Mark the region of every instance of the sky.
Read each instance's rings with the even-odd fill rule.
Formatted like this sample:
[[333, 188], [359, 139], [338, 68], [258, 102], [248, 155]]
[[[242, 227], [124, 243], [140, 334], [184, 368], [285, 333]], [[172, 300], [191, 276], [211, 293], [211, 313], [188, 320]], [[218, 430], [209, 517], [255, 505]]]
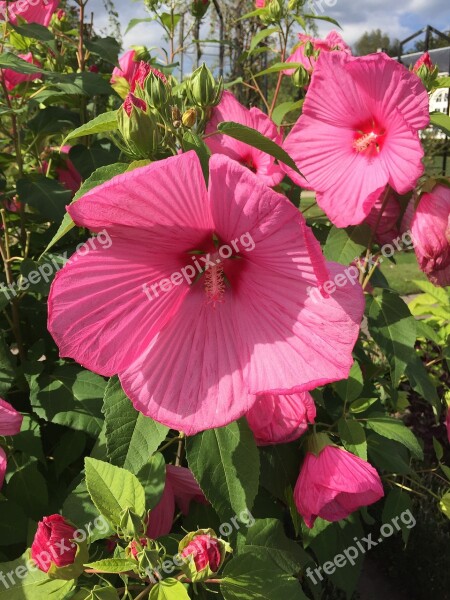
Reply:
[[[365, 31], [379, 28], [393, 38], [404, 39], [428, 24], [442, 31], [450, 30], [450, 0], [311, 0], [307, 0], [313, 8], [310, 12], [314, 12], [319, 15], [325, 14], [337, 20], [341, 25], [344, 39], [352, 46]], [[159, 48], [164, 45], [160, 29], [153, 23], [145, 23], [136, 26], [122, 38], [125, 51], [132, 45], [143, 45]], [[120, 18], [123, 35], [130, 20], [134, 18], [144, 18], [149, 16], [145, 10], [143, 0], [115, 0], [115, 6]], [[89, 0], [88, 9], [94, 11], [96, 28], [107, 27], [108, 17], [103, 5], [103, 0]], [[334, 27], [322, 21], [317, 21], [320, 34], [324, 35]]]

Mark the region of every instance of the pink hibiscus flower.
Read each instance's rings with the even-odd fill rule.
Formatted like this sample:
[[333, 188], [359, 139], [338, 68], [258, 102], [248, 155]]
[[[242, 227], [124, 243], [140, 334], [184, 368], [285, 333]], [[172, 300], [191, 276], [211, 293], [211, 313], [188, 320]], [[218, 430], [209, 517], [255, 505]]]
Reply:
[[432, 192], [423, 194], [412, 219], [411, 227], [414, 243], [414, 247], [418, 262], [421, 269], [435, 286], [450, 286], [450, 188], [443, 185], [437, 185]]
[[202, 491], [191, 472], [188, 468], [181, 467], [170, 465], [166, 465], [166, 480], [163, 494], [158, 504], [151, 510], [147, 526], [146, 535], [152, 539], [167, 535], [171, 532], [173, 522], [175, 515], [175, 505], [177, 505], [185, 516], [188, 514], [190, 502], [193, 501], [206, 504], [207, 501]]
[[352, 350], [358, 334], [364, 303], [362, 289], [348, 284], [325, 301], [317, 303], [308, 295], [308, 288], [330, 278], [329, 270], [342, 268], [325, 262], [319, 245], [298, 210], [286, 198], [265, 185], [250, 170], [221, 154], [210, 158], [210, 182], [207, 190], [197, 155], [191, 151], [126, 173], [96, 187], [67, 209], [76, 224], [98, 232], [106, 228], [112, 240], [111, 247], [92, 250], [69, 261], [54, 279], [49, 299], [49, 329], [59, 347], [61, 356], [70, 356], [89, 369], [107, 376], [118, 373], [124, 390], [138, 410], [171, 427], [192, 434], [205, 429], [223, 426], [248, 413], [258, 393], [291, 394], [346, 377], [353, 361]]
[[[300, 42], [293, 52], [285, 62], [300, 63], [310, 74], [314, 70], [317, 60], [317, 54], [322, 51], [326, 52], [337, 51], [343, 52], [348, 55], [352, 54], [351, 48], [348, 46], [339, 33], [334, 30], [329, 33], [325, 39], [315, 38], [305, 34], [299, 34]], [[305, 52], [305, 47], [309, 42], [312, 46], [316, 56], [307, 56]], [[286, 75], [292, 75], [296, 69], [287, 69], [282, 72]]]
[[[303, 113], [285, 141], [284, 148], [292, 157], [311, 186], [316, 192], [317, 202], [336, 226], [343, 227], [361, 223], [370, 212], [387, 183], [401, 195], [413, 188], [423, 172], [423, 150], [417, 132], [429, 124], [428, 95], [419, 78], [396, 61], [381, 53], [358, 58], [350, 57], [341, 52], [327, 52], [319, 57], [303, 108]], [[288, 169], [290, 177], [301, 186], [302, 180], [295, 171]]]
[[383, 190], [379, 197], [376, 201], [371, 211], [364, 221], [374, 233], [376, 229], [375, 239], [380, 245], [391, 244], [392, 240], [399, 236], [399, 230], [398, 223], [401, 213], [401, 206], [398, 199], [398, 195], [391, 189], [388, 190], [388, 198], [380, 217], [380, 214], [385, 196], [386, 190]]
[[247, 421], [254, 434], [257, 445], [261, 446], [273, 444], [286, 443], [293, 441], [300, 437], [308, 429], [308, 422], [314, 422], [316, 414], [316, 409], [312, 396], [307, 392], [297, 394], [280, 396], [270, 395], [257, 396], [255, 403], [246, 415]]
[[24, 19], [29, 23], [37, 23], [47, 27], [51, 20], [52, 16], [57, 10], [59, 4], [59, 0], [40, 0], [26, 1], [22, 0], [15, 2], [7, 2], [4, 0], [0, 0], [0, 21], [7, 20], [16, 26], [18, 16]]
[[124, 78], [130, 84], [139, 66], [139, 61], [136, 61], [136, 50], [129, 50], [122, 55], [119, 59], [119, 67], [116, 67], [113, 69], [110, 81], [111, 84], [117, 83], [118, 78]]
[[[37, 73], [33, 74], [25, 74], [19, 73], [11, 69], [5, 69], [1, 70], [4, 80], [7, 89], [10, 91], [18, 85], [23, 82], [28, 81], [32, 81], [39, 78], [41, 76]], [[30, 52], [26, 54], [19, 54], [18, 56], [22, 59], [29, 63], [34, 65], [40, 67], [42, 66], [40, 62], [33, 58], [32, 53]]]
[[[22, 415], [15, 410], [9, 403], [2, 399], [0, 399], [0, 436], [12, 436], [18, 434], [20, 431], [23, 419]], [[3, 484], [7, 466], [7, 459], [5, 451], [0, 446], [0, 490]]]
[[[244, 165], [257, 174], [260, 179], [269, 186], [277, 186], [282, 180], [285, 174], [273, 157], [249, 145], [225, 135], [213, 135], [205, 140], [212, 153], [221, 153]], [[281, 146], [283, 137], [269, 117], [257, 108], [247, 109], [236, 99], [232, 93], [225, 91], [218, 106], [213, 108], [211, 118], [206, 128], [206, 134], [213, 133], [222, 121], [232, 121], [255, 129]]]
[[361, 507], [369, 505], [379, 500], [384, 494], [382, 483], [376, 470], [367, 462], [339, 447], [328, 445], [317, 455], [308, 452], [302, 466], [301, 471], [294, 490], [294, 498], [298, 511], [303, 517], [307, 526], [312, 529], [317, 516], [329, 521], [338, 521], [344, 518]]

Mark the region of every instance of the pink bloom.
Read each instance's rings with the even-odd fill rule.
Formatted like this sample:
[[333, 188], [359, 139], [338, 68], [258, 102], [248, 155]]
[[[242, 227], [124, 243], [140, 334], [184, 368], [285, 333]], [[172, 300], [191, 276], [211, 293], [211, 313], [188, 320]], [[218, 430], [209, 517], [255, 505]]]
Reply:
[[[147, 539], [142, 537], [139, 541], [139, 545], [136, 540], [132, 540], [128, 546], [130, 554], [134, 559], [137, 559], [138, 554], [141, 550], [141, 549], [146, 547], [147, 545]], [[139, 548], [139, 546], [140, 545], [143, 548]]]
[[130, 117], [134, 106], [139, 108], [143, 111], [147, 111], [147, 105], [144, 100], [138, 98], [130, 92], [127, 96], [123, 104], [123, 107], [127, 115]]
[[55, 514], [44, 518], [39, 523], [31, 548], [31, 556], [38, 566], [41, 571], [48, 572], [53, 563], [58, 567], [64, 567], [73, 564], [76, 555], [77, 547], [72, 541], [76, 533], [76, 529], [71, 525], [59, 514]]
[[175, 504], [177, 504], [184, 515], [188, 515], [190, 502], [195, 501], [201, 503], [207, 503], [202, 491], [189, 469], [181, 467], [166, 465], [166, 480], [163, 494], [159, 502], [155, 508], [151, 510], [146, 533], [149, 538], [154, 539], [166, 535], [170, 533], [175, 515]]
[[112, 72], [110, 83], [112, 84], [116, 83], [118, 78], [121, 77], [125, 78], [128, 83], [132, 83], [131, 82], [139, 66], [139, 61], [136, 61], [136, 50], [129, 50], [123, 55], [119, 59], [119, 67], [115, 67]]
[[428, 70], [432, 71], [434, 68], [432, 61], [428, 52], [425, 52], [417, 61], [413, 67], [413, 72], [416, 73], [419, 71], [420, 67], [425, 66]]
[[219, 570], [222, 560], [220, 545], [219, 541], [210, 535], [205, 534], [201, 534], [194, 537], [191, 542], [187, 545], [181, 553], [183, 558], [193, 555], [194, 562], [196, 571], [199, 572], [208, 567], [212, 573], [216, 573]]
[[99, 67], [95, 64], [94, 64], [89, 67], [89, 72], [98, 73], [99, 73]]
[[[417, 132], [429, 123], [428, 95], [419, 78], [396, 61], [382, 53], [356, 58], [350, 57], [341, 52], [328, 52], [320, 55], [303, 108], [303, 114], [286, 139], [284, 146], [316, 193], [318, 204], [338, 228], [361, 223], [370, 212], [386, 185], [390, 184], [400, 195], [412, 189], [423, 172], [423, 150]], [[301, 186], [303, 180], [289, 168], [289, 176]]]
[[413, 218], [411, 228], [414, 241], [414, 248], [420, 268], [434, 285], [441, 286], [450, 286], [450, 188], [443, 185], [437, 185], [432, 192], [423, 194], [420, 200]]
[[131, 92], [134, 92], [137, 86], [143, 89], [145, 81], [151, 72], [156, 76], [163, 81], [164, 84], [167, 84], [167, 79], [162, 72], [143, 61], [139, 61], [138, 67], [131, 80], [130, 85]]
[[[225, 135], [214, 135], [204, 140], [212, 152], [224, 154], [254, 171], [263, 182], [270, 186], [276, 186], [283, 180], [284, 173], [273, 157], [249, 145]], [[248, 109], [238, 102], [232, 93], [225, 91], [218, 106], [213, 108], [211, 118], [206, 128], [206, 134], [216, 131], [219, 124], [224, 121], [232, 121], [255, 129], [278, 144], [282, 144], [283, 136], [269, 117], [257, 108]]]
[[22, 415], [13, 408], [9, 403], [4, 400], [0, 399], [0, 436], [12, 436], [18, 434], [20, 431], [23, 419]]
[[[70, 356], [89, 369], [107, 376], [118, 373], [124, 389], [138, 410], [173, 428], [191, 434], [230, 423], [248, 412], [259, 393], [292, 394], [347, 377], [352, 361], [352, 350], [358, 334], [365, 299], [359, 286], [346, 285], [324, 302], [314, 302], [307, 289], [329, 279], [335, 264], [325, 262], [320, 246], [306, 225], [304, 218], [286, 197], [273, 191], [248, 169], [223, 155], [212, 155], [208, 190], [195, 152], [188, 152], [123, 174], [95, 188], [67, 208], [76, 223], [97, 232], [106, 228], [112, 239], [111, 247], [94, 249], [69, 261], [54, 279], [49, 299], [49, 329], [60, 349], [61, 356]], [[213, 240], [220, 240], [219, 251]]]
[[384, 494], [380, 478], [376, 470], [367, 462], [339, 447], [328, 445], [317, 456], [308, 451], [294, 490], [294, 498], [298, 512], [302, 515], [308, 528], [312, 528], [317, 517], [330, 521], [338, 521], [344, 518], [361, 507], [369, 505], [379, 500]]
[[[315, 38], [305, 34], [299, 34], [300, 43], [295, 49], [293, 53], [285, 62], [300, 63], [309, 73], [313, 73], [318, 58], [314, 56], [306, 56], [305, 49], [306, 44], [311, 44], [315, 53], [322, 52], [341, 51], [348, 55], [352, 54], [351, 49], [342, 38], [339, 33], [334, 30], [329, 33], [325, 39]], [[282, 72], [286, 75], [292, 75], [296, 69], [287, 69]]]
[[[21, 83], [27, 81], [32, 81], [39, 78], [41, 76], [37, 73], [33, 74], [26, 74], [18, 73], [11, 69], [3, 69], [2, 72], [4, 79], [6, 87], [9, 91], [11, 90]], [[27, 62], [36, 66], [40, 67], [42, 66], [40, 62], [34, 59], [31, 52], [25, 54], [19, 54], [18, 56]]]
[[0, 0], [0, 21], [7, 20], [16, 26], [17, 22], [17, 15], [24, 19], [29, 23], [37, 23], [47, 27], [49, 24], [52, 16], [56, 11], [59, 4], [59, 0], [34, 0], [31, 2], [26, 0], [22, 0], [15, 2], [7, 2], [4, 0]]
[[388, 191], [389, 196], [380, 218], [380, 214], [385, 194], [385, 190], [383, 190], [369, 214], [363, 222], [369, 225], [371, 230], [376, 232], [375, 239], [380, 245], [391, 244], [392, 240], [399, 236], [399, 228], [397, 224], [401, 213], [401, 207], [396, 193], [392, 190]]
[[298, 438], [307, 430], [308, 422], [314, 422], [316, 411], [314, 402], [308, 391], [299, 394], [278, 396], [268, 394], [257, 397], [255, 403], [246, 415], [247, 421], [255, 436], [257, 445], [262, 446], [266, 445], [290, 442]]
[[267, 0], [255, 0], [255, 7], [258, 8], [265, 8]]

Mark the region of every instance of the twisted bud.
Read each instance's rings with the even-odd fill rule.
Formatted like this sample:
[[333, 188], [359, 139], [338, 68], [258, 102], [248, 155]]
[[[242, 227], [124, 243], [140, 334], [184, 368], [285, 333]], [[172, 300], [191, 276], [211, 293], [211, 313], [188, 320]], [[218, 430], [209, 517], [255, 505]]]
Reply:
[[157, 150], [158, 146], [162, 140], [162, 136], [158, 124], [156, 117], [149, 111], [146, 102], [130, 92], [118, 112], [118, 125], [129, 152], [134, 158], [149, 158]]

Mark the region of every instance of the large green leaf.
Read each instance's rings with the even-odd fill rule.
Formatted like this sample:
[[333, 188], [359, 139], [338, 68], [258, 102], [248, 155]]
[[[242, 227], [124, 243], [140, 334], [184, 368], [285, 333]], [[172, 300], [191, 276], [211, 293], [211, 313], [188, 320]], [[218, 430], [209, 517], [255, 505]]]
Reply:
[[85, 461], [86, 481], [87, 488], [92, 500], [99, 511], [112, 525], [119, 525], [121, 515], [125, 509], [129, 509], [140, 516], [145, 514], [145, 492], [139, 481], [133, 474], [126, 470], [96, 459], [87, 457]]
[[187, 439], [186, 447], [189, 466], [206, 496], [222, 519], [226, 519], [247, 510], [251, 510], [258, 489], [259, 477], [259, 457], [253, 434], [244, 420], [240, 420], [225, 427], [203, 431], [195, 436]]
[[58, 222], [64, 217], [66, 205], [70, 203], [72, 192], [63, 187], [58, 181], [48, 178], [41, 174], [37, 174], [29, 177], [18, 180], [16, 186], [20, 201], [28, 204], [37, 210], [44, 218], [54, 222]]
[[22, 508], [15, 502], [15, 501], [3, 500], [0, 503], [0, 546], [6, 546], [18, 543], [22, 543], [26, 541], [27, 533], [27, 518]]
[[147, 462], [165, 438], [169, 430], [166, 426], [160, 424], [138, 412], [123, 391], [118, 376], [110, 379], [105, 391], [103, 411], [105, 416], [108, 456], [113, 464], [127, 469], [137, 475], [140, 470]]
[[44, 374], [31, 378], [30, 395], [30, 401], [33, 409], [39, 417], [51, 422], [66, 426], [73, 429], [83, 431], [92, 436], [97, 436], [101, 431], [103, 420], [101, 409], [106, 383], [102, 377], [75, 365], [64, 365], [55, 369], [51, 374]]
[[403, 444], [409, 450], [419, 459], [423, 459], [423, 452], [416, 437], [412, 432], [401, 420], [382, 415], [378, 416], [372, 416], [366, 421], [365, 425], [380, 435], [387, 438]]
[[346, 229], [341, 229], [333, 226], [327, 238], [324, 248], [325, 257], [329, 260], [343, 264], [348, 265], [358, 258], [366, 247], [371, 235], [368, 225], [361, 225], [356, 227], [350, 227]]
[[25, 74], [38, 74], [43, 72], [42, 69], [33, 64], [29, 63], [28, 62], [13, 54], [8, 52], [0, 53], [0, 68], [5, 69], [11, 69], [18, 73]]
[[350, 371], [349, 376], [346, 380], [342, 380], [334, 384], [336, 392], [341, 398], [343, 401], [352, 402], [360, 396], [364, 386], [362, 373], [359, 364], [355, 361]]
[[396, 388], [414, 352], [414, 346], [416, 339], [416, 324], [405, 302], [396, 294], [383, 289], [379, 296], [369, 296], [367, 305], [368, 325], [369, 331], [389, 362], [392, 383]]
[[69, 141], [78, 138], [99, 133], [109, 132], [117, 130], [118, 126], [117, 115], [117, 111], [113, 111], [109, 112], [103, 113], [69, 133], [64, 140], [61, 145], [65, 145]]
[[173, 578], [167, 578], [162, 581], [152, 588], [149, 598], [151, 600], [189, 600], [190, 597], [182, 583]]
[[290, 167], [298, 173], [300, 172], [297, 166], [291, 157], [277, 144], [263, 135], [258, 131], [252, 128], [233, 122], [221, 122], [218, 127], [218, 131], [235, 139], [245, 143], [272, 156], [281, 162]]
[[121, 45], [115, 38], [109, 36], [104, 38], [98, 38], [94, 40], [86, 40], [85, 43], [86, 48], [93, 54], [99, 56], [108, 62], [115, 66], [118, 66], [118, 55], [120, 51]]
[[307, 600], [298, 581], [275, 566], [273, 561], [269, 559], [262, 559], [249, 553], [244, 553], [230, 561], [225, 567], [220, 585], [221, 591], [225, 600]]
[[432, 125], [438, 128], [448, 135], [450, 136], [450, 117], [446, 114], [439, 112], [435, 112], [430, 115], [430, 120]]
[[255, 50], [262, 40], [274, 34], [279, 32], [281, 30], [277, 27], [275, 28], [267, 29], [263, 29], [253, 36], [250, 44], [249, 53], [250, 54]]
[[338, 422], [338, 431], [345, 448], [349, 451], [355, 454], [364, 460], [367, 460], [367, 444], [364, 429], [360, 423], [354, 420], [341, 418]]
[[272, 119], [276, 125], [280, 126], [283, 122], [284, 117], [289, 113], [293, 111], [296, 111], [302, 107], [304, 99], [293, 102], [286, 102], [278, 105], [273, 112]]
[[136, 569], [137, 565], [136, 561], [131, 558], [130, 559], [124, 558], [108, 558], [89, 563], [85, 563], [87, 567], [91, 568], [104, 573], [124, 573], [128, 571], [133, 571]]
[[32, 461], [20, 466], [14, 473], [10, 479], [4, 493], [7, 498], [16, 505], [20, 506], [28, 517], [37, 521], [46, 513], [49, 503], [49, 499], [46, 479], [41, 472], [36, 461]]

